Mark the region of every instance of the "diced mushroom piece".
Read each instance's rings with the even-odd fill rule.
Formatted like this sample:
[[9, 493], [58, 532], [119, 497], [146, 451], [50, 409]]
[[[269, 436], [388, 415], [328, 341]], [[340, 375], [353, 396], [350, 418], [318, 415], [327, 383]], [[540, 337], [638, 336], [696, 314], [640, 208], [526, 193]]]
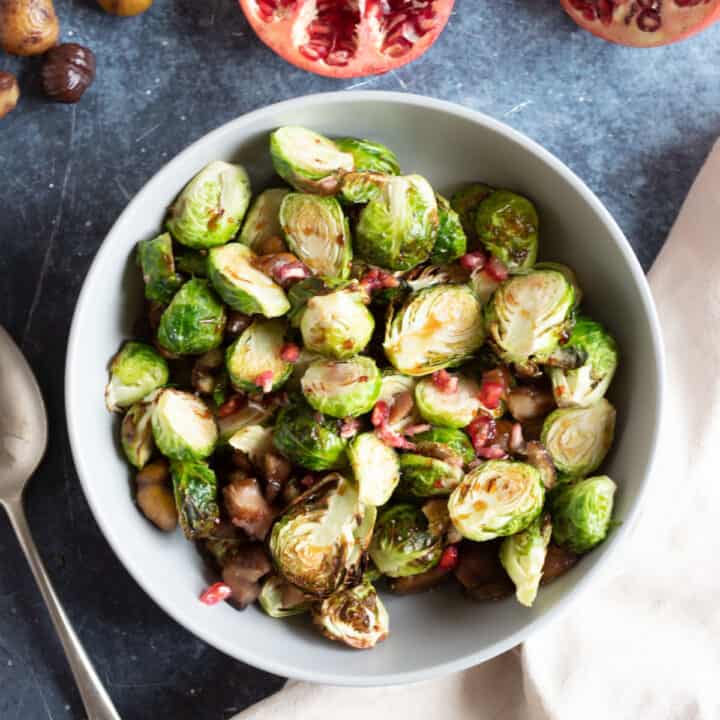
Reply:
[[468, 596], [475, 600], [490, 600], [499, 599], [512, 595], [514, 591], [514, 585], [502, 566], [499, 559], [499, 545], [497, 541], [490, 541], [481, 543], [463, 542], [459, 547], [459, 561], [455, 571], [455, 576], [465, 589]]
[[266, 483], [265, 490], [265, 494], [266, 498], [269, 502], [273, 502], [283, 490], [291, 474], [292, 467], [288, 460], [279, 454], [272, 452], [267, 452], [264, 456], [262, 460]]
[[559, 546], [551, 542], [548, 547], [543, 570], [543, 575], [540, 584], [545, 585], [550, 583], [568, 571], [577, 563], [579, 556], [575, 553]]
[[261, 587], [258, 581], [270, 572], [272, 567], [263, 547], [259, 544], [254, 544], [241, 548], [228, 562], [223, 568], [222, 575], [223, 580], [232, 590], [232, 600], [242, 608], [255, 601], [259, 596]]
[[396, 578], [391, 581], [391, 589], [394, 593], [401, 594], [412, 594], [424, 592], [442, 583], [449, 575], [451, 570], [437, 566], [429, 570], [420, 574], [411, 576]]
[[532, 385], [523, 385], [515, 388], [508, 393], [507, 402], [508, 410], [515, 419], [522, 423], [542, 418], [555, 408], [555, 401], [551, 390], [542, 386]]
[[258, 481], [254, 478], [246, 477], [241, 471], [232, 473], [230, 484], [223, 489], [224, 504], [233, 524], [245, 530], [250, 536], [261, 540], [265, 538], [272, 522], [273, 516], [272, 509], [263, 495]]

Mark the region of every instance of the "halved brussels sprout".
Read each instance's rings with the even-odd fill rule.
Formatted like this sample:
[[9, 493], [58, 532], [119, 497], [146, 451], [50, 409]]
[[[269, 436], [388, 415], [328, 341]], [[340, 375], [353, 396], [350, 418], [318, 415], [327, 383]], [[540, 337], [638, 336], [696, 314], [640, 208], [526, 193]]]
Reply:
[[560, 341], [571, 329], [575, 290], [562, 273], [554, 270], [542, 270], [516, 276], [501, 284], [485, 307], [485, 317], [488, 334], [496, 352], [506, 362], [521, 365], [533, 360], [541, 362], [557, 347]]
[[302, 193], [290, 193], [282, 201], [279, 218], [289, 248], [314, 274], [331, 284], [338, 284], [349, 277], [352, 255], [352, 248], [348, 223], [338, 202], [335, 198]]
[[219, 522], [219, 508], [217, 502], [217, 482], [215, 474], [204, 462], [175, 460], [171, 464], [171, 474], [173, 482], [175, 499], [181, 526], [186, 537], [191, 540], [205, 537], [211, 534]]
[[472, 444], [469, 438], [462, 430], [445, 427], [433, 427], [431, 429], [413, 436], [413, 441], [416, 445], [419, 453], [422, 454], [431, 455], [428, 451], [437, 446], [442, 446], [459, 458], [462, 464], [468, 464], [474, 461], [476, 457]]
[[212, 413], [202, 400], [193, 394], [173, 389], [165, 389], [158, 394], [152, 418], [152, 426], [155, 443], [162, 454], [174, 460], [198, 460], [208, 457], [214, 450], [218, 436], [218, 430]]
[[596, 476], [558, 487], [553, 493], [551, 508], [554, 541], [576, 553], [586, 553], [606, 538], [611, 524], [614, 496], [616, 489], [615, 483], [608, 476]]
[[541, 441], [550, 454], [557, 469], [571, 476], [587, 476], [599, 467], [607, 454], [613, 442], [616, 412], [613, 406], [604, 398], [587, 407], [559, 409], [549, 415], [543, 425]]
[[269, 318], [280, 317], [288, 312], [290, 305], [283, 289], [265, 274], [254, 267], [253, 262], [256, 257], [252, 250], [240, 243], [229, 243], [224, 246], [212, 249], [208, 258], [208, 275], [213, 286], [222, 299], [233, 309], [246, 314], [261, 314]]
[[440, 559], [443, 549], [442, 536], [432, 532], [428, 519], [418, 506], [407, 503], [400, 503], [382, 509], [377, 520], [369, 552], [370, 556], [380, 572], [390, 577], [405, 577], [420, 574], [436, 566]]
[[278, 575], [270, 575], [264, 582], [258, 600], [260, 605], [267, 614], [274, 618], [283, 618], [308, 612], [313, 602], [304, 592]]
[[381, 375], [374, 361], [370, 357], [356, 356], [345, 360], [319, 359], [310, 364], [301, 381], [302, 392], [310, 405], [317, 410], [331, 416], [341, 418], [351, 416], [355, 417], [371, 411], [377, 400], [381, 387]]
[[357, 541], [356, 532], [362, 518], [361, 509], [355, 487], [339, 474], [333, 473], [324, 478], [298, 497], [274, 524], [269, 542], [269, 547], [275, 566], [285, 579], [302, 590], [317, 597], [327, 597], [339, 589], [359, 571], [353, 560], [360, 561], [362, 554], [355, 551]]
[[497, 190], [480, 203], [476, 213], [476, 230], [480, 241], [487, 250], [504, 264], [510, 272], [520, 272], [530, 269], [534, 264], [537, 256], [539, 219], [534, 205], [527, 198], [506, 190]]
[[236, 235], [247, 210], [251, 195], [250, 181], [246, 172], [242, 166], [219, 161], [211, 163], [195, 176], [184, 189], [170, 209], [166, 225], [167, 229], [180, 244], [193, 248], [208, 248], [225, 244]]
[[151, 420], [154, 409], [154, 400], [136, 403], [126, 412], [121, 425], [121, 444], [126, 457], [131, 465], [139, 469], [143, 468], [149, 460], [154, 449], [154, 445]]
[[167, 383], [169, 375], [168, 367], [164, 358], [152, 347], [143, 343], [130, 341], [126, 343], [113, 359], [110, 364], [110, 379], [105, 390], [105, 399], [107, 408], [112, 412], [128, 407], [141, 400], [153, 391]]
[[440, 195], [436, 195], [439, 221], [437, 232], [430, 259], [434, 263], [448, 263], [453, 261], [465, 254], [467, 250], [467, 239], [458, 215], [452, 208], [448, 200]]
[[254, 465], [258, 466], [266, 454], [274, 449], [273, 438], [273, 431], [272, 427], [266, 427], [259, 425], [249, 425], [239, 430], [229, 439], [228, 444], [233, 448], [246, 454]]
[[392, 365], [402, 373], [413, 376], [427, 375], [439, 369], [456, 366], [462, 363], [481, 347], [485, 338], [481, 304], [471, 289], [465, 285], [437, 285], [411, 295], [395, 315], [388, 318], [384, 343], [385, 352]]
[[407, 270], [427, 260], [433, 247], [438, 226], [438, 211], [434, 192], [427, 180], [417, 175], [391, 176], [379, 197], [371, 199], [360, 213], [356, 228], [355, 247], [358, 256], [370, 263], [392, 270]]
[[409, 289], [414, 292], [437, 285], [446, 284], [466, 284], [468, 279], [468, 275], [466, 270], [458, 264], [455, 263], [451, 264], [425, 265], [414, 269], [407, 273], [404, 278]]
[[479, 183], [473, 183], [457, 191], [451, 196], [450, 203], [452, 208], [458, 215], [468, 240], [477, 240], [476, 229], [476, 215], [479, 205], [490, 195], [494, 192], [493, 188], [487, 185]]
[[583, 293], [576, 274], [574, 270], [565, 264], [551, 261], [543, 261], [535, 264], [534, 270], [554, 270], [563, 274], [569, 283], [573, 286], [575, 293], [575, 307], [577, 308], [581, 302]]
[[548, 373], [552, 382], [555, 399], [560, 408], [592, 405], [604, 396], [611, 382], [618, 364], [618, 349], [615, 341], [600, 324], [586, 317], [581, 316], [577, 320], [569, 340], [563, 347], [563, 350], [574, 349], [585, 356], [585, 362], [578, 368], [569, 370], [553, 367], [548, 368]]
[[390, 498], [400, 479], [398, 456], [394, 449], [386, 445], [372, 432], [358, 434], [350, 443], [347, 449], [347, 454], [358, 487], [359, 499], [361, 503], [373, 506], [380, 506], [385, 504]]
[[342, 152], [350, 153], [354, 161], [354, 170], [360, 172], [369, 172], [387, 175], [398, 175], [400, 171], [400, 165], [394, 152], [380, 143], [364, 139], [347, 137], [336, 139], [334, 142]]
[[516, 586], [516, 597], [519, 602], [527, 607], [531, 607], [535, 600], [543, 573], [543, 569], [552, 532], [552, 525], [548, 514], [537, 518], [524, 530], [503, 540], [500, 548], [499, 555], [501, 563]]
[[341, 183], [339, 196], [343, 202], [351, 204], [365, 204], [371, 200], [381, 198], [384, 188], [389, 180], [389, 176], [371, 172], [352, 172], [344, 175]]
[[331, 195], [337, 192], [341, 177], [347, 172], [354, 170], [354, 159], [351, 153], [342, 151], [335, 142], [313, 131], [298, 126], [287, 126], [276, 129], [270, 136], [270, 152], [273, 165], [278, 175], [298, 190], [318, 194]]
[[161, 346], [170, 352], [179, 355], [192, 355], [203, 354], [219, 346], [222, 342], [226, 319], [225, 307], [210, 288], [207, 279], [192, 278], [182, 286], [161, 316], [157, 338]]
[[283, 233], [279, 217], [280, 206], [284, 198], [290, 191], [284, 188], [271, 188], [260, 193], [253, 202], [248, 212], [240, 234], [238, 238], [239, 242], [247, 246], [255, 252], [260, 252], [267, 240], [272, 237], [283, 238]]
[[455, 527], [465, 538], [479, 542], [514, 534], [523, 530], [541, 513], [545, 494], [539, 471], [528, 464], [513, 461], [495, 460], [486, 462], [469, 472], [451, 495], [448, 504], [449, 513]]
[[207, 256], [206, 251], [187, 249], [181, 254], [175, 257], [175, 266], [177, 271], [186, 275], [203, 278], [207, 276]]
[[[349, 576], [349, 584], [355, 584], [364, 575], [363, 569], [366, 564], [366, 554], [369, 548], [373, 534], [378, 512], [376, 507], [372, 505], [365, 505], [359, 503], [361, 518], [360, 522], [354, 533], [355, 543], [349, 556], [349, 565], [354, 568], [353, 576]], [[357, 493], [357, 485], [355, 489]]]
[[472, 271], [470, 278], [470, 284], [482, 304], [485, 305], [489, 300], [496, 289], [500, 286], [501, 282], [494, 278], [491, 274], [480, 268]]
[[387, 612], [376, 590], [368, 580], [354, 587], [340, 590], [313, 607], [312, 613], [313, 621], [329, 639], [344, 643], [356, 649], [366, 649], [374, 647], [377, 643], [387, 638], [389, 633], [389, 620]]
[[407, 426], [420, 424], [422, 420], [414, 400], [414, 392], [417, 382], [414, 378], [386, 369], [383, 374], [378, 402], [383, 401], [390, 407], [390, 416], [388, 424], [391, 429], [400, 433]]
[[168, 232], [154, 238], [138, 242], [137, 255], [138, 263], [141, 267], [145, 286], [145, 297], [150, 300], [165, 304], [169, 303], [175, 293], [182, 284], [182, 280], [176, 272], [172, 246], [172, 239]]
[[292, 462], [312, 470], [335, 469], [344, 463], [347, 440], [341, 437], [338, 420], [324, 417], [320, 412], [314, 410], [303, 401], [295, 400], [281, 410], [276, 421], [273, 440], [276, 448]]
[[226, 416], [217, 418], [217, 424], [219, 433], [218, 444], [223, 445], [228, 443], [231, 437], [244, 428], [255, 425], [262, 425], [271, 417], [274, 411], [272, 407], [268, 407], [254, 402], [251, 402], [235, 412]]
[[364, 303], [364, 295], [361, 291], [339, 290], [328, 294], [316, 296], [309, 299], [300, 322], [300, 328], [304, 344], [307, 349], [338, 359], [348, 358], [362, 351], [370, 341], [375, 325], [374, 319]]
[[293, 327], [299, 327], [308, 302], [312, 298], [319, 295], [327, 294], [328, 290], [320, 278], [310, 277], [295, 283], [290, 287], [287, 294], [291, 308], [288, 314], [288, 320]]
[[265, 392], [278, 389], [286, 381], [293, 369], [293, 364], [282, 359], [281, 352], [285, 342], [286, 324], [282, 319], [264, 320], [259, 319], [250, 324], [226, 350], [226, 366], [232, 385], [240, 390], [257, 391], [259, 387]]
[[465, 376], [457, 375], [458, 382], [457, 389], [452, 392], [443, 391], [430, 377], [423, 378], [418, 383], [415, 389], [415, 399], [420, 413], [424, 419], [430, 423], [450, 428], [461, 428], [467, 426], [483, 407], [479, 399], [480, 387], [476, 381]]
[[437, 496], [447, 496], [457, 487], [464, 475], [461, 467], [436, 458], [413, 453], [402, 453], [400, 457], [400, 464], [401, 480], [399, 488], [399, 493], [404, 496], [411, 496], [423, 498]]

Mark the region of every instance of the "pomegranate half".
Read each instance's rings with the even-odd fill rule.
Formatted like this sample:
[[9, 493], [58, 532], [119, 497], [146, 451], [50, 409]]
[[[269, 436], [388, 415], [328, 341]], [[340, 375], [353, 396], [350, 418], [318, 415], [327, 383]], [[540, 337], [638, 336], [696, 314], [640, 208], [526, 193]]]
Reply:
[[638, 47], [649, 47], [670, 44], [694, 35], [720, 19], [720, 0], [561, 0], [566, 12], [583, 28], [606, 40], [623, 45]]
[[445, 27], [455, 0], [239, 0], [242, 10], [260, 39], [285, 60], [305, 70], [328, 77], [349, 78], [384, 73], [413, 61], [429, 49]]

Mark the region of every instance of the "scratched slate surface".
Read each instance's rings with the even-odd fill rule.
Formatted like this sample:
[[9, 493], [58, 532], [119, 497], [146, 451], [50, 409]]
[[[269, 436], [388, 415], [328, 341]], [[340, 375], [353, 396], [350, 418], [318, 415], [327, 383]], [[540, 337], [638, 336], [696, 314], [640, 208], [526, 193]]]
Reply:
[[[80, 635], [125, 720], [156, 718], [219, 720], [277, 690], [284, 681], [224, 657], [175, 624], [148, 599], [120, 565], [97, 529], [78, 486], [65, 434], [62, 385], [65, 344], [74, 303], [88, 266], [106, 231], [132, 195], [169, 158], [202, 134], [243, 112], [306, 93], [352, 87], [400, 90], [436, 96], [479, 109], [529, 134], [559, 156], [595, 190], [625, 230], [645, 269], [651, 264], [712, 141], [720, 132], [720, 65], [714, 61], [720, 41], [720, 25], [685, 44], [652, 52], [613, 47], [578, 30], [561, 12], [555, 0], [459, 0], [447, 30], [431, 52], [415, 64], [382, 77], [342, 82], [312, 76], [287, 65], [257, 42], [233, 0], [158, 0], [146, 15], [126, 21], [103, 15], [92, 0], [56, 0], [65, 40], [88, 44], [98, 56], [98, 80], [78, 107], [54, 106], [43, 99], [37, 87], [37, 62], [0, 57], [0, 69], [18, 72], [24, 95], [21, 106], [0, 124], [0, 321], [22, 345], [38, 375], [47, 400], [52, 430], [49, 452], [26, 497], [30, 521], [56, 586]], [[0, 711], [2, 719], [83, 718], [82, 707], [42, 604], [4, 518], [0, 522]]]

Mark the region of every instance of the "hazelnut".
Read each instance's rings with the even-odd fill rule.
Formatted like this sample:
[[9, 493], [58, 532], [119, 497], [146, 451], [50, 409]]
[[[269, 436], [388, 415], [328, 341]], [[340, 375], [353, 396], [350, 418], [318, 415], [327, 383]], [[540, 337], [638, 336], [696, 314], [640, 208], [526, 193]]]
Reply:
[[151, 7], [153, 0], [98, 0], [98, 4], [107, 12], [119, 16], [134, 16], [142, 13]]
[[7, 72], [0, 72], [0, 119], [10, 113], [16, 106], [20, 95], [17, 81], [14, 75]]
[[26, 56], [43, 54], [57, 42], [59, 34], [59, 22], [53, 6], [52, 0], [0, 0], [0, 47], [7, 53]]
[[75, 103], [79, 101], [84, 93], [92, 83], [95, 77], [96, 64], [95, 57], [92, 51], [78, 44], [68, 43], [52, 48], [47, 54], [42, 70], [42, 82], [45, 93], [55, 101], [66, 103]]

